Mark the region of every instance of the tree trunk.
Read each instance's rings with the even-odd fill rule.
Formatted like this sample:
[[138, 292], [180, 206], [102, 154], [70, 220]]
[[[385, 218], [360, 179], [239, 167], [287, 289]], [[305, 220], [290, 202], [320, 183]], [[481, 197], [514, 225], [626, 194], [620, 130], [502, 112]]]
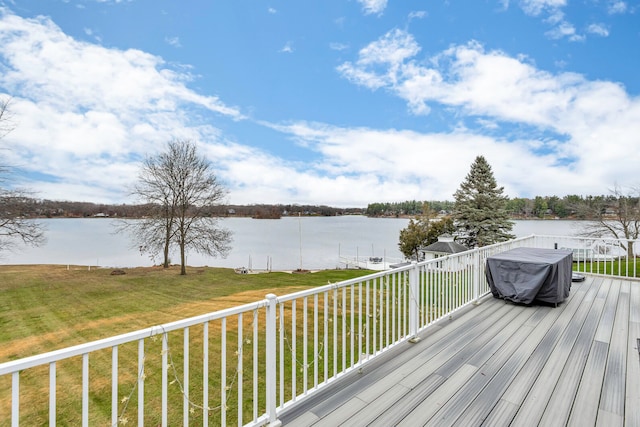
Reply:
[[167, 228], [167, 232], [164, 241], [164, 254], [163, 252], [164, 257], [164, 261], [161, 265], [165, 268], [169, 268], [169, 247], [171, 244], [171, 234]]
[[180, 248], [181, 266], [181, 270], [180, 274], [182, 275], [186, 275], [186, 268], [185, 249], [185, 245], [184, 241], [180, 241]]
[[163, 263], [163, 268], [167, 269], [168, 267], [169, 269], [169, 239], [167, 239], [164, 246], [163, 253], [164, 260]]

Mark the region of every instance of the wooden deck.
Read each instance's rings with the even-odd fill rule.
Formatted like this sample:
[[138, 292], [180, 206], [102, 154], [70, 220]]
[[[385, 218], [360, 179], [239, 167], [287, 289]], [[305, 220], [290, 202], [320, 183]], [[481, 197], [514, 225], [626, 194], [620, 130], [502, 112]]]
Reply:
[[285, 426], [423, 426], [538, 426], [640, 426], [640, 357], [638, 347], [640, 336], [640, 281], [587, 275], [586, 282], [573, 283], [569, 300], [555, 308], [547, 306], [517, 306], [489, 297], [476, 306], [457, 314], [451, 319], [428, 328], [416, 344], [404, 343], [357, 371], [349, 374], [282, 414], [280, 419]]

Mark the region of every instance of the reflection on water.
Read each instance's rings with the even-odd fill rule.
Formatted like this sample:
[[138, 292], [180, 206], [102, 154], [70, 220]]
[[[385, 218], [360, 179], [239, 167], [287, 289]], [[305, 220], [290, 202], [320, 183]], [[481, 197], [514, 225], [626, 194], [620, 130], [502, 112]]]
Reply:
[[[385, 219], [360, 216], [342, 216], [338, 217], [287, 217], [277, 220], [259, 220], [247, 218], [229, 218], [220, 220], [220, 225], [231, 230], [233, 234], [232, 251], [226, 259], [207, 257], [193, 253], [188, 254], [187, 263], [193, 266], [205, 265], [234, 268], [243, 266], [255, 269], [291, 270], [299, 268], [310, 269], [323, 269], [339, 267], [339, 255], [351, 257], [383, 257], [398, 260], [403, 257], [398, 248], [399, 231], [408, 224], [408, 219]], [[95, 265], [113, 267], [151, 266], [160, 262], [140, 253], [135, 244], [126, 233], [115, 233], [114, 221], [108, 219], [52, 219], [40, 220], [46, 227], [47, 243], [40, 248], [20, 247], [10, 253], [2, 253], [0, 261], [4, 264], [56, 264]], [[561, 235], [573, 235], [580, 231], [580, 222], [547, 220], [549, 221], [515, 221], [513, 232], [519, 237], [534, 234]], [[179, 256], [175, 254], [171, 257], [177, 262]]]

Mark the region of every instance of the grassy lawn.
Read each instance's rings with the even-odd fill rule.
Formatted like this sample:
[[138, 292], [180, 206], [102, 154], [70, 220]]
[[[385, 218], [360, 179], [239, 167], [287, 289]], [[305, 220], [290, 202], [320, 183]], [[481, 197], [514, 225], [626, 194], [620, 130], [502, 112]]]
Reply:
[[[371, 272], [363, 270], [329, 270], [306, 274], [277, 273], [240, 275], [229, 269], [205, 268], [189, 268], [187, 276], [180, 276], [178, 266], [167, 270], [160, 268], [125, 269], [125, 275], [112, 275], [112, 269], [90, 269], [83, 267], [49, 266], [0, 266], [0, 363], [202, 314], [259, 300], [269, 293], [283, 295], [297, 291], [362, 276]], [[31, 426], [47, 423], [48, 371], [46, 366], [21, 374], [21, 422]], [[58, 425], [77, 425], [81, 411], [80, 401], [66, 394], [78, 396], [80, 384], [79, 359], [58, 363]], [[110, 412], [111, 395], [109, 378], [110, 351], [93, 353], [90, 371], [91, 385], [90, 398], [92, 424], [104, 424]], [[150, 400], [145, 421], [157, 425], [158, 403], [153, 401], [160, 394], [159, 369], [160, 341], [148, 340], [145, 350], [150, 356], [145, 366], [150, 376], [145, 382], [145, 392]], [[134, 343], [121, 346], [120, 395], [125, 396], [135, 390], [137, 349]], [[191, 397], [195, 402], [202, 400], [201, 373], [202, 328], [195, 328], [191, 333], [192, 386]], [[219, 390], [220, 339], [215, 331], [220, 325], [212, 322], [210, 389]], [[8, 424], [10, 377], [3, 377], [0, 383], [0, 427]], [[171, 419], [177, 423], [181, 416], [182, 396], [173, 385]], [[228, 358], [233, 361], [236, 336], [230, 319]], [[137, 400], [134, 392], [126, 416], [134, 423]], [[245, 404], [245, 423], [251, 416], [251, 399], [243, 399]], [[181, 370], [182, 356], [177, 350], [173, 356], [176, 369]], [[230, 385], [236, 380], [235, 368], [230, 366], [227, 374]], [[253, 379], [250, 373], [243, 380], [248, 395]], [[235, 407], [237, 397], [229, 390], [228, 406]], [[179, 333], [172, 333], [170, 340], [178, 346], [182, 339]], [[251, 352], [248, 348], [244, 357], [246, 366], [251, 366]], [[220, 413], [219, 408], [211, 413], [212, 426]], [[245, 318], [245, 334], [249, 334], [251, 319]], [[201, 423], [201, 415], [196, 411], [192, 418]], [[264, 373], [260, 371], [258, 381], [263, 382]], [[213, 391], [212, 401], [219, 399]]]
[[625, 277], [640, 277], [640, 258], [636, 258], [629, 261], [625, 259], [610, 261], [597, 261], [591, 262], [587, 261], [578, 263], [574, 262], [573, 269], [580, 272], [596, 274], [617, 275]]
[[179, 276], [179, 266], [165, 270], [157, 267], [125, 269], [125, 275], [111, 275], [112, 269], [88, 269], [84, 267], [44, 266], [0, 266], [0, 363], [27, 356], [70, 346], [259, 300], [269, 293], [282, 295], [310, 287], [319, 286], [368, 274], [366, 270], [329, 270], [306, 274], [277, 273], [240, 275], [230, 269], [210, 268], [189, 268], [186, 276]]

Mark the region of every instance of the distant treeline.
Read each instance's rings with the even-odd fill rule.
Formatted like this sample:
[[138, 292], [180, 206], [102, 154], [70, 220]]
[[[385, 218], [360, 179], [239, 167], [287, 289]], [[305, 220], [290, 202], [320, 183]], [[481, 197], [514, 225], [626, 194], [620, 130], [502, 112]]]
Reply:
[[420, 201], [412, 200], [412, 201], [381, 203], [372, 203], [368, 205], [365, 214], [368, 216], [377, 217], [381, 217], [385, 216], [390, 217], [407, 216], [414, 216], [423, 214], [423, 207], [426, 203], [430, 210], [436, 212], [451, 212], [453, 208], [454, 202], [446, 201]]
[[[210, 216], [227, 217], [232, 216], [262, 218], [278, 218], [282, 216], [308, 216], [365, 215], [375, 217], [417, 216], [421, 214], [425, 203], [436, 213], [452, 213], [454, 201], [419, 201], [413, 200], [402, 202], [372, 203], [365, 208], [339, 208], [322, 205], [272, 204], [236, 205], [217, 205], [210, 208]], [[614, 207], [617, 200], [615, 196], [586, 196], [571, 195], [560, 198], [556, 196], [538, 196], [532, 199], [526, 198], [512, 198], [507, 200], [506, 209], [515, 218], [567, 218], [586, 219], [592, 216], [594, 211], [605, 214]], [[149, 211], [149, 205], [121, 204], [99, 204], [87, 202], [57, 201], [42, 199], [23, 199], [19, 205], [21, 210], [18, 214], [27, 217], [103, 217], [138, 218], [146, 216]]]
[[[141, 218], [148, 214], [150, 206], [142, 204], [100, 204], [87, 202], [57, 201], [42, 199], [25, 199], [19, 204], [22, 210], [19, 214], [26, 217], [57, 218], [69, 217], [73, 218], [94, 217]], [[219, 217], [232, 216], [263, 218], [278, 218], [282, 216], [329, 216], [359, 214], [364, 214], [363, 208], [336, 208], [327, 206], [301, 205], [290, 204], [282, 205], [258, 204], [254, 205], [219, 205], [210, 207], [210, 215]]]
[[[533, 199], [527, 198], [511, 198], [507, 200], [506, 209], [514, 218], [566, 218], [587, 219], [593, 216], [594, 211], [602, 214], [613, 213], [612, 209], [616, 206], [617, 197], [612, 195], [590, 196], [569, 195], [561, 198], [556, 196], [537, 196]], [[364, 213], [369, 216], [384, 217], [414, 216], [423, 214], [423, 208], [424, 204], [437, 213], [452, 213], [454, 201], [413, 201], [382, 203], [370, 203]]]

